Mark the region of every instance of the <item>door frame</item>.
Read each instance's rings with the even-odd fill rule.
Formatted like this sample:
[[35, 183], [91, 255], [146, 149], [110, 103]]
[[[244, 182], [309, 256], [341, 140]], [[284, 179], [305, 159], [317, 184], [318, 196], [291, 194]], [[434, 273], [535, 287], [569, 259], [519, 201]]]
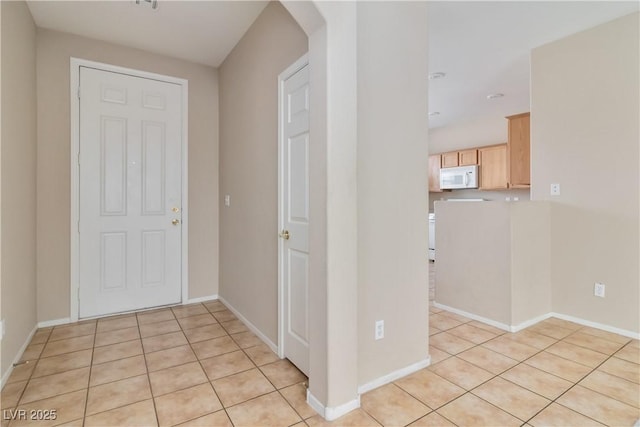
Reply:
[[[284, 133], [285, 101], [283, 94], [284, 88], [284, 82], [305, 66], [309, 65], [309, 55], [306, 53], [283, 71], [278, 77], [278, 216], [277, 214], [278, 226], [277, 231], [283, 230], [284, 224], [284, 220], [283, 216], [285, 211], [283, 206], [284, 200], [284, 175], [285, 171], [283, 159], [285, 139]], [[278, 355], [281, 359], [285, 357], [284, 338], [284, 311], [286, 307], [284, 299], [284, 268], [283, 264], [284, 248], [283, 239], [278, 237]]]
[[80, 236], [79, 232], [80, 210], [79, 192], [80, 176], [79, 164], [80, 132], [80, 104], [79, 100], [80, 78], [80, 66], [164, 82], [180, 85], [182, 90], [182, 176], [181, 201], [182, 205], [181, 260], [181, 302], [184, 304], [188, 302], [188, 162], [188, 80], [109, 64], [71, 57], [70, 62], [70, 138], [71, 146], [70, 155], [71, 185], [70, 238], [71, 243], [70, 264], [70, 321], [77, 321], [79, 317], [79, 275]]

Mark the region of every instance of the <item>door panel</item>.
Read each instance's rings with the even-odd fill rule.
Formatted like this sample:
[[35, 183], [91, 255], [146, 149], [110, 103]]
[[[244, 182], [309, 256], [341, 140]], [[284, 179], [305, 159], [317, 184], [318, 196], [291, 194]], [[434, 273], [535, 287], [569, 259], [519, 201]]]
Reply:
[[143, 125], [142, 154], [142, 190], [143, 212], [146, 215], [163, 215], [166, 211], [164, 198], [165, 194], [166, 171], [165, 170], [165, 155], [166, 149], [164, 124], [145, 121]]
[[282, 241], [280, 256], [285, 307], [283, 315], [284, 329], [283, 343], [284, 347], [284, 355], [302, 371], [308, 374], [309, 364], [309, 321], [308, 317], [309, 299], [309, 243], [308, 238], [309, 230], [309, 76], [308, 65], [306, 65], [283, 81], [281, 99], [284, 104], [281, 108], [282, 134], [280, 143], [281, 161], [281, 188], [282, 194], [280, 218], [283, 229], [288, 231], [289, 238]]
[[127, 123], [125, 118], [102, 117], [101, 140], [101, 180], [100, 180], [102, 215], [126, 215], [126, 196], [127, 192], [126, 185], [127, 180], [126, 165], [126, 156], [127, 150], [126, 131]]
[[84, 67], [80, 67], [80, 203], [79, 242], [80, 318], [181, 302], [181, 220], [180, 216], [182, 195], [182, 89], [180, 85]]

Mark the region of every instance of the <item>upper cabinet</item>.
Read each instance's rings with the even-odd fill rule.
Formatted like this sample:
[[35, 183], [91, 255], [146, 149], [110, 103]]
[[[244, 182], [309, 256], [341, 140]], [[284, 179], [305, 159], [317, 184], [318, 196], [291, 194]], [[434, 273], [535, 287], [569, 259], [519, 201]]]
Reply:
[[509, 186], [512, 188], [530, 188], [530, 112], [516, 115], [507, 117], [508, 123], [508, 158]]
[[456, 152], [452, 152], [444, 153], [441, 156], [441, 167], [443, 168], [454, 167], [459, 166], [458, 154], [457, 150]]
[[480, 171], [480, 190], [492, 190], [505, 189], [509, 188], [507, 168], [507, 143], [495, 146], [483, 147], [479, 149]]
[[443, 192], [440, 188], [439, 174], [441, 166], [441, 155], [438, 154], [429, 156], [428, 162], [429, 170], [428, 176], [429, 182], [429, 192]]
[[469, 166], [478, 164], [478, 149], [467, 149], [469, 150], [459, 151], [458, 154], [458, 162], [459, 166]]
[[462, 166], [478, 165], [478, 150], [474, 148], [460, 151], [449, 152], [441, 154], [441, 167], [444, 168]]

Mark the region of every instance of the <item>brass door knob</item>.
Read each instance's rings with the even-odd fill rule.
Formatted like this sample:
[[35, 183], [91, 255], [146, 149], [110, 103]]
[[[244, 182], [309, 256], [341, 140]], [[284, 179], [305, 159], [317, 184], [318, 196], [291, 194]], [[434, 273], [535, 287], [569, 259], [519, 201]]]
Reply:
[[174, 226], [179, 224], [181, 222], [177, 219], [173, 219], [171, 222]]
[[290, 237], [289, 232], [288, 230], [283, 230], [279, 233], [279, 237], [280, 237], [286, 240], [289, 240]]

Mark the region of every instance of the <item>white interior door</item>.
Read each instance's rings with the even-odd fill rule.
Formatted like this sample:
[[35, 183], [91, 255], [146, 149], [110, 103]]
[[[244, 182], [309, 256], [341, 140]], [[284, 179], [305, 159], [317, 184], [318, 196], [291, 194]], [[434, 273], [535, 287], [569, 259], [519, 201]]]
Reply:
[[180, 85], [80, 66], [80, 142], [79, 161], [80, 167], [79, 198], [79, 314], [81, 318], [181, 302], [182, 97]]
[[280, 143], [280, 222], [281, 226], [280, 265], [280, 275], [283, 303], [281, 317], [283, 325], [283, 335], [284, 355], [302, 371], [308, 375], [309, 365], [309, 322], [308, 318], [309, 300], [309, 151], [309, 66], [303, 62], [281, 76], [280, 113], [281, 130]]

